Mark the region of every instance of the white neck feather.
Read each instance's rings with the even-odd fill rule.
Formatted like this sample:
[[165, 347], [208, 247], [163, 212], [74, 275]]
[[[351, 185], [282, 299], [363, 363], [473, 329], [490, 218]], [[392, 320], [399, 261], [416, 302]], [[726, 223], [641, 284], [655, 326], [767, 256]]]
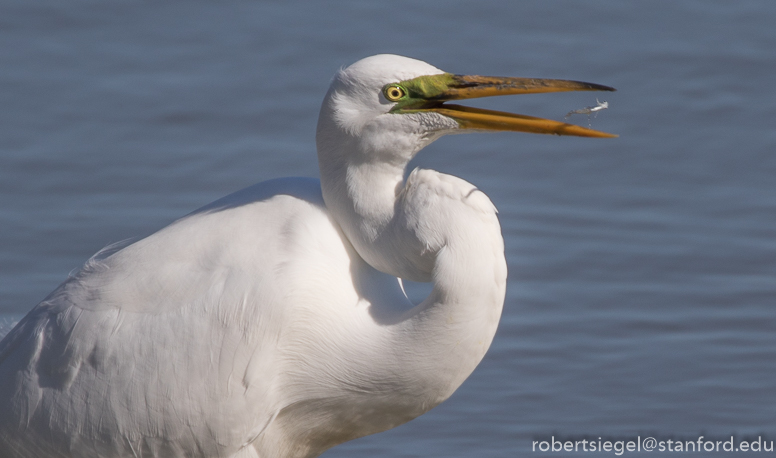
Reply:
[[[433, 281], [433, 291], [424, 302], [406, 313], [396, 325], [389, 328], [381, 346], [393, 355], [384, 359], [385, 365], [403, 374], [391, 386], [425, 387], [408, 399], [416, 403], [412, 417], [419, 415], [450, 396], [474, 369], [486, 352], [495, 334], [503, 305], [507, 273], [503, 242], [495, 208], [486, 195], [465, 180], [428, 170], [415, 170], [404, 184], [403, 175], [407, 163], [417, 151], [435, 138], [405, 136], [406, 142], [396, 141], [384, 143], [392, 151], [378, 151], [374, 144], [367, 145], [326, 123], [328, 118], [322, 110], [319, 123], [318, 148], [323, 196], [329, 210], [360, 256], [374, 268], [395, 276], [416, 281]], [[405, 157], [403, 161], [381, 161], [384, 156]], [[402, 143], [408, 148], [403, 153], [395, 146]]]

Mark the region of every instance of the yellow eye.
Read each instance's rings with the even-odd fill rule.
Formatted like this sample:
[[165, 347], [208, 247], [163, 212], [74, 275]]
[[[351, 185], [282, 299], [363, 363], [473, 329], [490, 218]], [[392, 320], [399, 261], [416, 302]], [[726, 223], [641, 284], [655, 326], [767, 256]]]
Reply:
[[395, 85], [388, 85], [384, 90], [384, 96], [390, 101], [394, 102], [398, 101], [403, 98], [406, 94], [405, 90], [401, 86]]

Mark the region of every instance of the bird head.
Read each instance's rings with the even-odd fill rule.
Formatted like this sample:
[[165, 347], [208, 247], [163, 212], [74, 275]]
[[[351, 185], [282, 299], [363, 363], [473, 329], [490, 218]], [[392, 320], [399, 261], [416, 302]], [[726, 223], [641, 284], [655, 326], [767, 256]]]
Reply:
[[319, 144], [333, 143], [342, 147], [343, 143], [358, 142], [351, 151], [362, 151], [366, 156], [385, 161], [410, 159], [416, 152], [441, 135], [474, 131], [510, 131], [590, 137], [617, 137], [612, 134], [552, 120], [523, 115], [451, 104], [450, 101], [495, 96], [570, 91], [615, 91], [611, 87], [590, 83], [565, 80], [465, 75], [448, 73], [419, 60], [393, 55], [378, 55], [363, 59], [339, 71], [335, 76], [322, 107], [318, 131], [318, 137], [339, 133], [350, 139], [339, 137], [332, 143], [319, 138]]

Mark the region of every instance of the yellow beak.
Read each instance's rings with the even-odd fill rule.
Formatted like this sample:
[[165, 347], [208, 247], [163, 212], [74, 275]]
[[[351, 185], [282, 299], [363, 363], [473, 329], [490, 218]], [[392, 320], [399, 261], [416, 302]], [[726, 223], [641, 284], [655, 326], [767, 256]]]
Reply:
[[615, 91], [611, 87], [590, 83], [565, 80], [475, 76], [445, 74], [424, 76], [386, 86], [383, 91], [388, 96], [399, 93], [389, 91], [394, 88], [400, 88], [405, 96], [397, 100], [396, 112], [409, 112], [432, 111], [453, 119], [464, 129], [499, 131], [515, 131], [548, 134], [606, 138], [617, 137], [616, 135], [552, 120], [510, 113], [456, 105], [445, 105], [445, 101], [495, 96], [570, 91]]

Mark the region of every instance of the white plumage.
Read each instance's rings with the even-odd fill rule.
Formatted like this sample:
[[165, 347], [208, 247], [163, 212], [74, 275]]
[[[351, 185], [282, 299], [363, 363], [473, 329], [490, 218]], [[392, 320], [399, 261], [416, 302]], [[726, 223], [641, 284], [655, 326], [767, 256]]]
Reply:
[[[419, 150], [438, 137], [469, 126], [476, 114], [451, 115], [439, 100], [477, 96], [457, 94], [438, 96], [415, 88], [413, 81], [439, 81], [450, 76], [422, 62], [397, 56], [371, 56], [337, 73], [322, 105], [317, 137], [321, 179], [291, 178], [268, 181], [227, 196], [116, 252], [98, 254], [37, 306], [0, 342], [0, 457], [312, 457], [341, 442], [394, 427], [424, 413], [451, 395], [482, 359], [495, 334], [505, 295], [506, 271], [502, 239], [494, 205], [477, 188], [461, 179], [428, 170], [414, 170], [404, 183], [405, 166]], [[411, 305], [395, 277], [433, 282], [433, 291], [421, 305]], [[408, 99], [388, 101], [387, 84], [400, 83]], [[527, 130], [523, 128], [496, 126], [495, 130]]]

